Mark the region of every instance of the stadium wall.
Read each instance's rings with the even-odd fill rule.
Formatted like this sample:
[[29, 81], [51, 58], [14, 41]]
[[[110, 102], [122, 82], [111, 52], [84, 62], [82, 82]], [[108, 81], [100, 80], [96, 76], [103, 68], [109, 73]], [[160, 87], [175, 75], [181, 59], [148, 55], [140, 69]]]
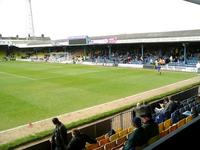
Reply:
[[198, 72], [198, 68], [194, 67], [190, 67], [180, 66], [170, 66], [166, 65], [161, 67], [163, 68], [161, 69], [167, 70], [178, 71], [191, 72]]

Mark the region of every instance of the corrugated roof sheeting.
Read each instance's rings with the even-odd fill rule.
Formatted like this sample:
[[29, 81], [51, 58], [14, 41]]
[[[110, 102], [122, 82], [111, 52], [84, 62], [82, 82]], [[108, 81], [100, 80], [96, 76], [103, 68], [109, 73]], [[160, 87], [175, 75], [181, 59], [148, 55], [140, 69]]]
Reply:
[[197, 4], [199, 4], [200, 6], [200, 0], [184, 0], [190, 2]]
[[92, 40], [104, 39], [112, 37], [117, 37], [117, 40], [132, 39], [136, 39], [153, 38], [158, 38], [175, 37], [185, 37], [196, 36], [200, 36], [200, 30], [186, 30], [184, 31], [178, 31], [162, 32], [157, 32], [143, 33], [127, 34], [114, 35], [100, 36], [91, 37]]

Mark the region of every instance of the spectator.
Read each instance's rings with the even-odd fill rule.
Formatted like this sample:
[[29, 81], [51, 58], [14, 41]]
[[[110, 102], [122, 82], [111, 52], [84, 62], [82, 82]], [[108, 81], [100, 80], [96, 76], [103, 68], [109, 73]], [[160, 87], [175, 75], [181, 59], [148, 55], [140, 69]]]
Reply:
[[73, 136], [71, 140], [67, 146], [66, 150], [84, 150], [85, 148], [86, 142], [91, 143], [89, 144], [97, 143], [97, 142], [96, 140], [91, 138], [87, 135], [85, 134], [81, 134], [79, 130], [78, 129], [74, 129], [72, 132], [72, 136]]
[[107, 137], [111, 137], [110, 136], [115, 134], [116, 133], [114, 129], [111, 129], [106, 135]]
[[154, 110], [156, 114], [159, 114], [164, 112], [166, 104], [169, 102], [168, 98], [167, 97], [165, 98], [164, 99], [163, 103], [159, 103], [160, 107], [161, 108], [155, 107], [155, 109]]
[[54, 132], [53, 130], [53, 135], [51, 141], [51, 149], [54, 150], [65, 150], [68, 143], [67, 138], [67, 130], [63, 124], [57, 119], [59, 118], [53, 118], [52, 121], [55, 126], [56, 126]]
[[152, 118], [152, 115], [149, 113], [145, 113], [140, 115], [143, 125], [143, 129], [144, 128], [147, 139], [148, 140], [152, 137], [159, 135], [159, 131], [158, 124], [156, 124]]
[[142, 128], [141, 119], [137, 117], [136, 116], [133, 120], [133, 125], [135, 128], [135, 129], [130, 135], [123, 149], [124, 150], [134, 150], [137, 146], [141, 146], [145, 145], [147, 141], [146, 138], [145, 132], [143, 126]]
[[138, 102], [136, 106], [136, 108], [142, 107], [141, 106], [142, 104]]
[[158, 104], [160, 105], [160, 108], [156, 107], [155, 108], [154, 110], [156, 114], [159, 114], [163, 112], [165, 107], [163, 103]]
[[173, 113], [178, 107], [177, 103], [173, 101], [168, 97], [168, 103], [166, 105], [164, 110], [167, 116], [167, 118], [168, 118], [172, 117], [170, 116], [172, 112]]
[[151, 109], [150, 105], [148, 105], [145, 101], [143, 104], [138, 107], [136, 107], [136, 111], [139, 117], [140, 115], [141, 114], [145, 114], [143, 113], [150, 114], [151, 114]]
[[194, 118], [198, 116], [198, 111], [197, 113], [196, 107], [192, 107], [191, 110], [192, 118]]
[[134, 110], [131, 111], [131, 117], [133, 123], [133, 120], [136, 116], [136, 111]]

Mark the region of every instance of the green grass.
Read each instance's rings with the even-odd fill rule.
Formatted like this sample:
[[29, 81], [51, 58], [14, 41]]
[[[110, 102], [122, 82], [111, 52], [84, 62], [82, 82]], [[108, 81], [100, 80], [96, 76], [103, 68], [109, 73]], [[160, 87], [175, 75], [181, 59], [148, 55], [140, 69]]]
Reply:
[[154, 70], [120, 68], [91, 66], [75, 65], [40, 63], [14, 62], [0, 62], [0, 117], [1, 119], [0, 130], [2, 130], [14, 127], [31, 122], [51, 117], [57, 115], [81, 109], [114, 100], [120, 98], [138, 93], [189, 78], [193, 77], [197, 74], [178, 72], [164, 72], [161, 76]]

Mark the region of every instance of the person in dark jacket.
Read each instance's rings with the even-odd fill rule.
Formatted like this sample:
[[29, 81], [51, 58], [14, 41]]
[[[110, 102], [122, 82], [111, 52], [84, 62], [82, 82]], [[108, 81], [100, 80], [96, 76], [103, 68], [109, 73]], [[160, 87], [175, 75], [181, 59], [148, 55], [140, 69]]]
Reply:
[[67, 146], [66, 150], [84, 150], [85, 148], [86, 142], [91, 143], [89, 144], [94, 144], [98, 142], [96, 140], [91, 138], [87, 135], [85, 134], [81, 134], [79, 130], [78, 129], [74, 129], [72, 132], [72, 136], [73, 136], [71, 140]]
[[136, 112], [137, 111], [133, 110], [131, 112], [131, 119], [133, 123], [133, 120], [136, 116]]
[[141, 121], [141, 119], [137, 117], [134, 117], [133, 121], [133, 125], [135, 128], [135, 129], [129, 136], [127, 142], [126, 142], [124, 147], [123, 150], [134, 150], [137, 146], [141, 146], [145, 145], [147, 141], [144, 129], [142, 126]]
[[143, 113], [145, 114], [141, 114], [141, 117], [140, 115], [143, 124], [142, 126], [144, 129], [147, 139], [148, 140], [153, 137], [159, 135], [159, 128], [157, 122], [156, 124], [152, 118], [152, 115], [149, 113]]
[[165, 106], [165, 111], [167, 111], [171, 113], [175, 111], [178, 107], [177, 103], [169, 98], [168, 97], [168, 102]]
[[65, 126], [57, 119], [59, 118], [53, 118], [52, 121], [55, 126], [56, 126], [53, 132], [53, 135], [51, 141], [51, 149], [54, 150], [65, 150], [68, 143], [67, 136], [67, 130]]

